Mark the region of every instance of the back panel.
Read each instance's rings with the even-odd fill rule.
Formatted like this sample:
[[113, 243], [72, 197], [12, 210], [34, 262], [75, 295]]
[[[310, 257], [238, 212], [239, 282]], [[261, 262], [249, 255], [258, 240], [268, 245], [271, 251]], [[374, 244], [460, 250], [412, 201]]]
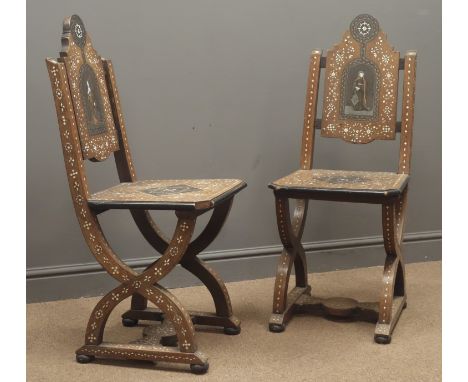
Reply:
[[61, 59], [65, 63], [79, 134], [83, 158], [100, 161], [105, 159], [113, 152], [119, 150], [118, 140], [113, 118], [112, 111], [101, 58], [92, 46], [91, 40], [79, 16], [74, 15], [64, 20]]
[[325, 137], [337, 137], [353, 143], [367, 143], [377, 139], [389, 140], [395, 138], [399, 66], [399, 52], [395, 51], [388, 43], [385, 35], [380, 29], [378, 21], [370, 15], [364, 14], [358, 16], [352, 21], [349, 30], [345, 33], [341, 42], [328, 51], [325, 78], [325, 89], [323, 106], [321, 135]]

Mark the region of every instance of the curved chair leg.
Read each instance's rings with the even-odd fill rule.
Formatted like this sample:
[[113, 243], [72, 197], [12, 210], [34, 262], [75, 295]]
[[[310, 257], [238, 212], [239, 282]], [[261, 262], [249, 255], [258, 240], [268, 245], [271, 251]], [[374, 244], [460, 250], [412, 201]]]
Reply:
[[[405, 279], [405, 270], [402, 251], [402, 242], [405, 223], [407, 201], [408, 195], [408, 186], [404, 192], [402, 196], [397, 203], [395, 207], [396, 211], [396, 226], [397, 228], [396, 233], [397, 237], [397, 241], [399, 245], [399, 249], [400, 259], [395, 282], [395, 290], [394, 292], [396, 296], [406, 296]], [[405, 301], [404, 307], [406, 307], [406, 303]]]
[[219, 277], [214, 270], [208, 267], [205, 262], [197, 258], [193, 258], [188, 261], [184, 261], [181, 265], [188, 270], [200, 280], [202, 281], [209, 291], [214, 301], [216, 313], [219, 316], [228, 317], [232, 316], [232, 309], [229, 295], [228, 294], [224, 282]]
[[297, 252], [294, 260], [295, 274], [296, 282], [296, 286], [304, 288], [308, 286], [308, 280], [307, 263], [304, 250], [301, 246], [297, 248]]
[[[190, 313], [193, 323], [200, 325], [221, 326], [226, 334], [240, 334], [240, 320], [233, 315], [229, 294], [224, 283], [214, 270], [207, 266], [204, 262], [196, 257], [202, 251], [216, 238], [224, 224], [230, 211], [233, 201], [233, 197], [215, 207], [207, 225], [197, 238], [190, 243], [180, 263], [186, 269], [199, 279], [208, 289], [215, 303], [216, 314], [195, 311]], [[162, 310], [147, 307], [146, 300], [138, 295], [133, 295], [131, 309], [123, 314], [122, 318], [123, 324], [136, 325], [139, 319], [147, 320], [162, 321], [164, 317]], [[132, 214], [140, 229], [146, 238], [155, 249], [160, 250], [164, 247], [163, 243], [167, 241], [151, 220], [144, 221], [152, 217], [136, 212]]]
[[387, 344], [391, 342], [391, 335], [402, 311], [406, 306], [405, 276], [401, 248], [405, 208], [406, 204], [407, 190], [398, 202], [390, 204], [384, 204], [382, 208], [384, 236], [384, 243], [387, 256], [384, 267], [383, 278], [383, 289], [381, 295], [379, 307], [379, 316], [374, 335], [375, 342], [382, 344]]
[[[153, 220], [148, 211], [142, 210], [131, 210], [131, 214], [137, 226], [144, 237], [147, 241], [155, 250], [161, 254], [165, 252], [169, 244], [169, 241]], [[139, 319], [162, 321], [164, 316], [161, 314], [147, 314], [146, 310], [148, 306], [147, 299], [138, 294], [133, 294], [131, 302], [131, 309], [122, 315], [122, 322], [124, 326], [132, 327], [138, 324]], [[148, 266], [149, 269], [155, 262]]]
[[[178, 301], [171, 293], [159, 285], [158, 281], [166, 275], [180, 262], [188, 247], [194, 228], [196, 220], [196, 214], [177, 212], [178, 220], [174, 234], [163, 256], [139, 275], [132, 271], [121, 278], [124, 282], [110, 292], [100, 300], [94, 309], [89, 320], [85, 340], [85, 345], [76, 351], [77, 361], [82, 363], [89, 362], [94, 357], [120, 359], [136, 359], [158, 361], [166, 361], [190, 364], [195, 370], [208, 368], [207, 358], [197, 350], [195, 339], [195, 332], [191, 318]], [[105, 325], [110, 314], [117, 305], [132, 294], [141, 296], [156, 305], [172, 325], [178, 341], [179, 350], [174, 350], [158, 346], [144, 339], [128, 344], [122, 344], [102, 343]], [[126, 268], [115, 268], [112, 273], [127, 272]]]
[[[117, 287], [102, 298], [95, 307], [89, 319], [86, 332], [85, 345], [76, 351], [77, 361], [81, 363], [89, 362], [96, 357], [105, 358], [154, 360], [186, 363], [192, 365], [197, 364], [203, 366], [207, 364], [207, 360], [205, 356], [197, 351], [194, 339], [194, 329], [190, 318], [181, 305], [171, 294], [158, 287], [145, 285], [137, 281], [124, 284]], [[131, 295], [137, 288], [147, 299], [162, 309], [173, 325], [179, 342], [179, 351], [169, 351], [144, 342], [125, 344], [103, 343], [103, 334], [108, 317], [119, 303]]]
[[273, 312], [270, 318], [269, 325], [269, 331], [278, 333], [284, 331], [287, 323], [290, 319], [293, 313], [294, 304], [301, 295], [304, 294], [310, 293], [310, 287], [295, 287], [288, 295], [288, 290], [290, 275], [295, 258], [294, 253], [290, 252], [286, 249], [283, 249], [277, 268], [276, 278], [274, 287], [273, 302]]
[[[406, 295], [405, 278], [405, 268], [403, 260], [401, 254], [400, 255], [400, 260], [398, 264], [396, 278], [395, 277], [394, 294], [396, 296], [404, 296]], [[406, 306], [406, 301], [405, 304]]]
[[233, 313], [230, 298], [226, 287], [224, 283], [214, 270], [209, 267], [201, 260], [196, 257], [192, 257], [189, 261], [182, 261], [181, 265], [202, 281], [209, 291], [214, 301], [216, 311], [215, 315], [209, 313], [195, 312], [191, 314], [194, 323], [202, 325], [220, 326], [223, 327], [225, 334], [232, 335], [240, 334], [240, 320], [232, 315]]
[[198, 324], [204, 325], [221, 326], [226, 334], [233, 335], [240, 333], [240, 320], [233, 316], [232, 308], [230, 298], [225, 284], [214, 270], [206, 265], [206, 263], [197, 257], [218, 235], [223, 226], [232, 207], [233, 199], [232, 197], [215, 208], [207, 225], [200, 235], [190, 244], [184, 257], [181, 262], [181, 265], [195, 276], [204, 284], [211, 294], [215, 306], [216, 314], [204, 313], [199, 312], [192, 315], [193, 320]]
[[[302, 245], [299, 245], [297, 249], [298, 249], [294, 263], [295, 269], [296, 287], [308, 287], [308, 276], [307, 263], [304, 250], [303, 251]], [[294, 215], [292, 225], [293, 232], [300, 244], [300, 239], [302, 238], [303, 231], [305, 224], [305, 218], [307, 213], [308, 205], [308, 200], [296, 200], [296, 206], [294, 211]]]
[[[291, 223], [288, 199], [277, 194], [276, 199], [277, 220], [280, 237], [284, 248], [278, 263], [273, 299], [273, 312], [269, 324], [270, 331], [281, 332], [294, 313], [309, 313], [317, 315], [324, 315], [346, 320], [355, 319], [370, 322], [377, 322], [374, 338], [377, 343], [390, 343], [392, 332], [403, 310], [406, 306], [405, 273], [401, 246], [407, 196], [406, 189], [401, 198], [382, 207], [383, 215], [384, 244], [387, 255], [384, 268], [383, 279], [383, 287], [379, 303], [369, 302], [360, 302], [350, 298], [322, 298], [310, 295], [310, 287], [307, 283], [307, 268], [304, 250], [300, 241], [303, 231], [307, 205], [304, 201], [299, 200]], [[296, 287], [288, 294], [288, 285], [293, 264], [296, 271]]]
[[[306, 295], [310, 293], [310, 287], [307, 282], [307, 265], [304, 250], [300, 241], [303, 231], [307, 207], [307, 201], [299, 200], [295, 210], [293, 223], [291, 223], [289, 208], [289, 199], [276, 195], [276, 206], [277, 222], [281, 240], [284, 247], [278, 263], [273, 298], [273, 312], [270, 318], [269, 325], [270, 332], [282, 332], [294, 312], [294, 306], [297, 301], [302, 295]], [[288, 295], [288, 288], [291, 271], [294, 264], [296, 275], [296, 286]]]

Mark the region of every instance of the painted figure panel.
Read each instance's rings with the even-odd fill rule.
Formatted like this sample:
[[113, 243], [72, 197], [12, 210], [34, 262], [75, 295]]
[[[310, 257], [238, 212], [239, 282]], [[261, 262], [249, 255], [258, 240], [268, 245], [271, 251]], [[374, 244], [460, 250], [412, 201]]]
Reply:
[[104, 160], [113, 152], [119, 149], [118, 140], [112, 112], [103, 65], [100, 57], [93, 47], [82, 21], [76, 14], [65, 20], [63, 30], [61, 59], [65, 64], [67, 71], [83, 156], [85, 159], [98, 160]]
[[375, 67], [369, 62], [358, 60], [349, 65], [346, 70], [343, 77], [343, 91], [344, 95], [342, 105], [342, 115], [345, 117], [356, 117], [362, 119], [375, 117], [378, 110], [378, 103], [375, 98], [378, 92], [378, 79]]
[[93, 70], [88, 64], [85, 64], [81, 67], [79, 80], [80, 86], [81, 100], [85, 114], [88, 133], [90, 136], [105, 133], [106, 131], [102, 98], [99, 89], [96, 76]]
[[338, 137], [353, 143], [367, 143], [377, 139], [395, 139], [399, 60], [399, 52], [394, 51], [387, 41], [386, 36], [380, 29], [378, 21], [370, 15], [363, 14], [356, 17], [351, 23], [350, 28], [345, 34], [341, 42], [328, 52], [327, 61], [321, 135], [327, 137]]

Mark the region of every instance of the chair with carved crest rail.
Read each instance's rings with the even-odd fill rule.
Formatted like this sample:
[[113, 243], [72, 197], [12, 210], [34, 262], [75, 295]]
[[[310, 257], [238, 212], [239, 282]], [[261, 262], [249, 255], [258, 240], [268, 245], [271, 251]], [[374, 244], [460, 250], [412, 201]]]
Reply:
[[[393, 330], [406, 304], [405, 275], [402, 254], [402, 237], [407, 199], [411, 152], [415, 87], [416, 52], [407, 52], [403, 60], [389, 44], [376, 19], [369, 15], [363, 14], [354, 18], [340, 43], [336, 45], [323, 58], [320, 51], [313, 51], [310, 59], [303, 129], [300, 169], [285, 177], [271, 183], [269, 187], [274, 190], [278, 230], [284, 248], [278, 264], [273, 299], [273, 312], [269, 322], [270, 332], [282, 332], [294, 313], [308, 313], [377, 322], [374, 339], [378, 343], [385, 344], [390, 343]], [[346, 298], [322, 298], [311, 295], [311, 288], [308, 283], [306, 258], [301, 241], [305, 223], [309, 199], [381, 204], [384, 245], [386, 253], [380, 302], [360, 302]], [[401, 132], [398, 172], [345, 171], [314, 169], [312, 165], [315, 129], [321, 129], [321, 136], [337, 138], [356, 144], [364, 144], [377, 140], [394, 140], [397, 132]], [[316, 119], [317, 100], [321, 68], [326, 68], [322, 119]], [[401, 122], [396, 121], [399, 75], [400, 70], [404, 71]], [[296, 285], [288, 294], [288, 285], [293, 264], [295, 269]], [[295, 199], [295, 209], [291, 219], [288, 199]]]
[[[132, 359], [189, 364], [193, 372], [202, 373], [208, 370], [208, 360], [196, 347], [194, 324], [221, 327], [226, 334], [239, 334], [240, 322], [233, 314], [227, 289], [218, 275], [197, 257], [218, 235], [230, 211], [234, 195], [247, 185], [242, 181], [233, 179], [181, 180], [159, 180], [137, 181], [128, 143], [112, 64], [110, 60], [102, 59], [95, 50], [80, 18], [74, 15], [64, 20], [60, 58], [46, 60], [54, 97], [70, 190], [76, 214], [84, 237], [93, 255], [102, 266], [120, 285], [107, 294], [98, 302], [90, 316], [85, 336], [85, 344], [76, 351], [77, 361], [83, 363], [90, 362], [95, 358]], [[128, 209], [143, 236], [162, 256], [140, 273], [127, 266], [113, 251], [107, 241], [98, 220], [98, 215], [110, 209]], [[174, 296], [159, 283], [178, 263], [201, 280], [208, 289], [214, 301], [216, 313], [187, 312]], [[141, 320], [154, 320], [162, 323], [144, 327], [142, 338], [127, 344], [103, 342], [104, 329], [109, 315], [119, 303], [131, 296], [131, 309], [124, 314], [122, 321], [125, 326], [134, 326]], [[121, 184], [90, 195], [84, 164], [84, 160], [103, 161], [113, 153]], [[148, 210], [174, 210], [177, 217], [176, 228], [171, 239], [165, 237], [149, 214]], [[211, 209], [212, 215], [207, 225], [197, 238], [191, 241], [197, 217]], [[158, 308], [148, 308], [148, 301]]]

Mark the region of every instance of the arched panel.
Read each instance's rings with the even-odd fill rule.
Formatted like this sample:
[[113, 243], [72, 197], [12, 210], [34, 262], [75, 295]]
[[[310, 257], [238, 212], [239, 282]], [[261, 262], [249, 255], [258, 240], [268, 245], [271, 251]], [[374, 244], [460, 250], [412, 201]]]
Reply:
[[85, 159], [98, 160], [104, 160], [113, 152], [119, 150], [118, 140], [113, 118], [105, 76], [101, 58], [92, 46], [91, 40], [79, 16], [74, 15], [65, 19], [63, 27], [62, 44], [62, 50], [61, 55], [66, 67], [80, 139], [82, 152]]
[[399, 64], [399, 53], [390, 46], [385, 35], [380, 29], [378, 21], [370, 15], [364, 14], [358, 16], [352, 21], [349, 30], [345, 33], [341, 42], [328, 52], [327, 61], [321, 135], [325, 137], [338, 137], [353, 143], [367, 143], [377, 139], [395, 139]]

